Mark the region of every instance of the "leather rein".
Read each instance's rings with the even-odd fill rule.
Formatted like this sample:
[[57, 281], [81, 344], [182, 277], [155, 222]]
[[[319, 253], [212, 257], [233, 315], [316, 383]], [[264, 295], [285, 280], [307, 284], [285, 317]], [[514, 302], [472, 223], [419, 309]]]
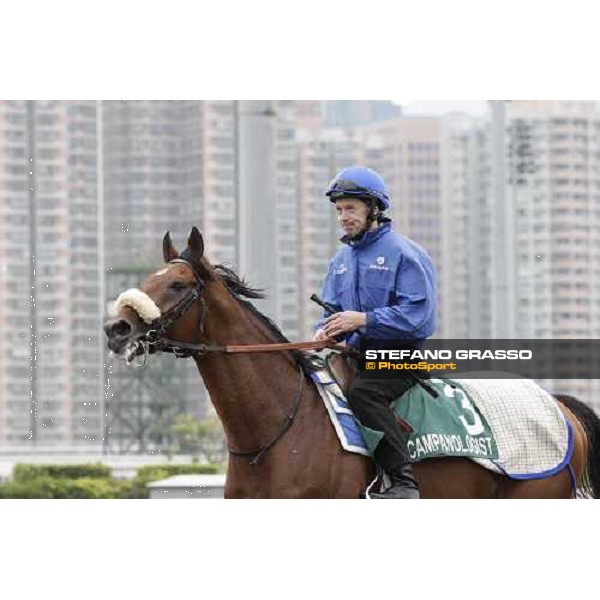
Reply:
[[[198, 323], [198, 334], [204, 336], [205, 304], [202, 294], [204, 284], [201, 277], [192, 263], [182, 258], [175, 258], [168, 263], [180, 263], [189, 267], [192, 271], [196, 280], [195, 288], [167, 312], [151, 322], [149, 330], [142, 339], [142, 345], [160, 351], [173, 353], [177, 358], [198, 357], [210, 352], [217, 352], [226, 354], [239, 353], [277, 352], [297, 350], [320, 350], [328, 348], [347, 354], [355, 353], [355, 350], [328, 340], [317, 342], [295, 342], [243, 345], [217, 345], [205, 342], [197, 343], [185, 343], [167, 338], [165, 334], [179, 318], [191, 308], [196, 301], [201, 303], [201, 313]], [[280, 440], [293, 423], [300, 406], [305, 375], [302, 365], [298, 364], [300, 379], [298, 390], [291, 408], [282, 423], [277, 433], [266, 443], [256, 450], [246, 451], [227, 448], [231, 455], [250, 457], [250, 464], [256, 465], [265, 453]]]

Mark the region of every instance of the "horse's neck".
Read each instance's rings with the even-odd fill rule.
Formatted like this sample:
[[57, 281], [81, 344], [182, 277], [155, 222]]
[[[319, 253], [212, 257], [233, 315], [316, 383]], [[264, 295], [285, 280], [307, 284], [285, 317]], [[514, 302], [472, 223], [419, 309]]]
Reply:
[[[198, 368], [207, 388], [214, 406], [223, 424], [230, 447], [242, 450], [254, 450], [265, 444], [277, 431], [292, 405], [300, 383], [300, 375], [289, 352], [224, 354], [216, 352], [207, 354], [196, 360]], [[206, 316], [204, 332], [205, 340], [218, 345], [272, 343], [276, 341], [264, 325], [225, 290], [218, 287], [206, 293]]]

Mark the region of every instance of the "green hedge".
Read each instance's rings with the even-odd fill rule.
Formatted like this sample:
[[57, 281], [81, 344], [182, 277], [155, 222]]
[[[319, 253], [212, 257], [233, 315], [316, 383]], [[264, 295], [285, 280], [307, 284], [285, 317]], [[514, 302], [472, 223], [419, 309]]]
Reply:
[[221, 472], [220, 465], [210, 464], [163, 464], [161, 465], [148, 465], [138, 469], [136, 475], [136, 479], [143, 479], [147, 481], [151, 481], [184, 474], [215, 474]]
[[128, 481], [103, 478], [82, 478], [76, 479], [56, 478], [43, 476], [26, 482], [12, 482], [0, 486], [0, 498], [25, 499], [94, 499], [131, 498], [134, 485], [132, 481]]
[[72, 480], [83, 478], [110, 478], [111, 468], [100, 463], [92, 464], [59, 465], [45, 464], [34, 464], [24, 463], [15, 465], [13, 469], [12, 478], [12, 482], [25, 483], [42, 477], [53, 478], [62, 478]]
[[110, 477], [110, 467], [101, 464], [85, 465], [53, 465], [19, 464], [13, 468], [13, 478], [11, 482], [0, 485], [0, 498], [25, 499], [69, 499], [149, 498], [146, 483], [182, 474], [212, 474], [222, 472], [222, 465], [201, 465], [197, 464], [177, 465], [172, 464], [144, 466], [137, 470], [134, 480], [118, 480]]

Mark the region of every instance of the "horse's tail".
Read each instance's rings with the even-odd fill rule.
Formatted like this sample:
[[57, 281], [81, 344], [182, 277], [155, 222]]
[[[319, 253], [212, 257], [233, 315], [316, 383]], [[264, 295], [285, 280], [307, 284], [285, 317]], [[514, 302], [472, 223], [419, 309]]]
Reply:
[[595, 498], [600, 498], [600, 419], [592, 409], [582, 402], [571, 396], [565, 395], [557, 395], [556, 399], [572, 411], [585, 430], [589, 447], [587, 464], [579, 489], [586, 496], [590, 495]]

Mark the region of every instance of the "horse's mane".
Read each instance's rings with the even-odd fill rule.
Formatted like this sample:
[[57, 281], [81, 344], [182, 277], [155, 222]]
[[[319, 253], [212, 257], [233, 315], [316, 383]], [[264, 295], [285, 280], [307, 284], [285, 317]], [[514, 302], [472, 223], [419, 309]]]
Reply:
[[[290, 341], [282, 332], [278, 326], [268, 317], [257, 309], [255, 305], [246, 298], [261, 299], [266, 297], [262, 289], [252, 287], [242, 278], [229, 267], [222, 264], [212, 266], [213, 271], [224, 284], [231, 295], [258, 319], [274, 337], [277, 342], [286, 343]], [[291, 353], [296, 361], [307, 371], [309, 370], [309, 362], [302, 352], [295, 350], [291, 351]]]
[[265, 295], [262, 289], [252, 287], [236, 273], [231, 268], [227, 267], [223, 264], [213, 265], [213, 268], [232, 296], [241, 303], [266, 326], [269, 331], [273, 334], [277, 341], [284, 342], [289, 342], [278, 326], [268, 317], [258, 310], [254, 304], [245, 298], [263, 299]]

